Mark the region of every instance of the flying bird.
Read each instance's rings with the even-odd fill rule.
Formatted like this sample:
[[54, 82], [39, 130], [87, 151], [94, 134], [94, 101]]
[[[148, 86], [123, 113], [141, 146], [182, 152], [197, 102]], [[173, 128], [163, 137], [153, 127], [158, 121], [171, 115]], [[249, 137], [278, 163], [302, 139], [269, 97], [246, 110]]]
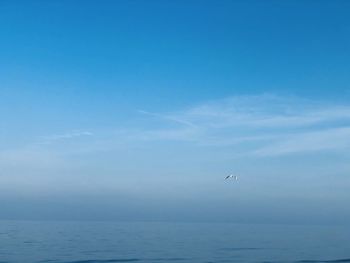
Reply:
[[238, 176], [236, 175], [231, 175], [233, 174], [227, 176], [226, 175], [225, 180], [227, 179], [231, 179], [231, 178], [235, 180], [238, 180]]

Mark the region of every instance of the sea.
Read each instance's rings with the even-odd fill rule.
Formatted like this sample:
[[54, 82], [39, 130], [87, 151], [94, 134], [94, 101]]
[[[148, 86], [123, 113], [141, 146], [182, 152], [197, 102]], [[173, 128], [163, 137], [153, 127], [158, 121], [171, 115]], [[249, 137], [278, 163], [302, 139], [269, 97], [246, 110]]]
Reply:
[[30, 263], [34, 262], [61, 263], [79, 263], [148, 262], [161, 263], [165, 262], [204, 263], [252, 262], [257, 263], [313, 263], [326, 262], [330, 263], [350, 262], [350, 226], [273, 225], [269, 224], [198, 223], [130, 222], [28, 221], [0, 221], [0, 263]]

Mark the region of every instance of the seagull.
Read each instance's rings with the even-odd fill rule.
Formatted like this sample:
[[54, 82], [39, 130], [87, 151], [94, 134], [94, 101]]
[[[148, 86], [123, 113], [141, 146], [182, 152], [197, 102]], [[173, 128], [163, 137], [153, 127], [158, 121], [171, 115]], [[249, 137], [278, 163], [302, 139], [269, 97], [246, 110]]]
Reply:
[[227, 176], [226, 175], [225, 180], [231, 178], [235, 180], [238, 180], [238, 176], [234, 175], [233, 176], [232, 174]]

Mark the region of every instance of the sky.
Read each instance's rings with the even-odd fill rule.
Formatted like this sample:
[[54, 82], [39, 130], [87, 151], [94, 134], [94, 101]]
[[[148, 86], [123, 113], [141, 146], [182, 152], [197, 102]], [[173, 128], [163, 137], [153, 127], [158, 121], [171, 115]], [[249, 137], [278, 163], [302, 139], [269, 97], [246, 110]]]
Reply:
[[[342, 224], [350, 221], [350, 212], [348, 208], [350, 178], [350, 1], [233, 1], [157, 1], [153, 0], [95, 1], [12, 1], [2, 0], [0, 7], [0, 219], [179, 221], [202, 221], [256, 223]], [[239, 181], [224, 181], [224, 177], [231, 173], [239, 175]]]

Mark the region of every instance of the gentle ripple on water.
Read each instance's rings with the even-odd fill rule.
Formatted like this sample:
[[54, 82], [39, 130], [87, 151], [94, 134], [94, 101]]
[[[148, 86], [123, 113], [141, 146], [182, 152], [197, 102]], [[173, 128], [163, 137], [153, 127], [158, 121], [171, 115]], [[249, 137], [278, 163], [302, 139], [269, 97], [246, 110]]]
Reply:
[[349, 227], [311, 226], [251, 225], [195, 223], [126, 223], [104, 222], [48, 222], [0, 221], [0, 263], [97, 263], [120, 262], [142, 262], [149, 263], [153, 262], [214, 263], [333, 263], [350, 262], [350, 242]]

